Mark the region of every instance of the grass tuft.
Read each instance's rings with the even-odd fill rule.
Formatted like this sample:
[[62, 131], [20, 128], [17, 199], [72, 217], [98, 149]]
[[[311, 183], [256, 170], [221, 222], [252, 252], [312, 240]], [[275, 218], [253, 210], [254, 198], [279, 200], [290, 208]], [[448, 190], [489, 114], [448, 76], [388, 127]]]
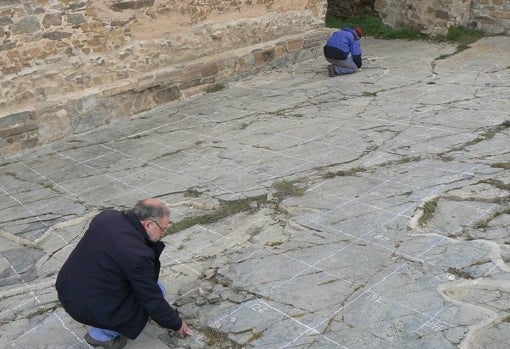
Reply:
[[282, 180], [284, 181], [275, 182], [272, 186], [276, 189], [276, 193], [273, 195], [281, 202], [285, 198], [291, 196], [301, 196], [305, 193], [306, 189], [303, 185], [303, 180], [298, 180], [294, 181]]
[[439, 198], [435, 198], [431, 200], [424, 203], [422, 210], [423, 210], [422, 216], [419, 218], [419, 222], [418, 223], [422, 226], [423, 226], [432, 218], [437, 207], [437, 204], [439, 200]]
[[453, 275], [455, 275], [464, 279], [474, 279], [474, 277], [469, 273], [460, 269], [456, 268], [450, 267], [447, 272]]
[[215, 85], [208, 87], [206, 90], [207, 93], [212, 93], [220, 91], [226, 88], [224, 84], [215, 84]]
[[180, 221], [173, 224], [167, 229], [167, 234], [172, 234], [198, 224], [209, 224], [217, 222], [223, 219], [239, 213], [249, 211], [253, 209], [252, 203], [256, 202], [258, 206], [267, 201], [267, 195], [263, 195], [253, 198], [253, 197], [230, 201], [222, 201], [220, 207], [220, 208], [206, 214], [192, 217], [185, 218]]

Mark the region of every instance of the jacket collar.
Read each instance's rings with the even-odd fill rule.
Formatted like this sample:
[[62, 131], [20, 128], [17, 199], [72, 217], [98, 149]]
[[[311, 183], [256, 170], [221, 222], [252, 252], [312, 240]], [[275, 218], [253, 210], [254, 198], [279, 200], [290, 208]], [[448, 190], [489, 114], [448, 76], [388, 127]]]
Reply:
[[359, 38], [357, 33], [354, 28], [348, 27], [346, 27], [342, 30], [350, 32], [353, 36], [355, 41], [356, 40], [359, 40]]
[[132, 210], [128, 210], [130, 211], [125, 211], [124, 214], [126, 217], [136, 228], [142, 235], [149, 246], [154, 249], [160, 254], [163, 251], [164, 247], [164, 243], [160, 241], [154, 242], [150, 240], [146, 231], [144, 227], [137, 216], [136, 215]]

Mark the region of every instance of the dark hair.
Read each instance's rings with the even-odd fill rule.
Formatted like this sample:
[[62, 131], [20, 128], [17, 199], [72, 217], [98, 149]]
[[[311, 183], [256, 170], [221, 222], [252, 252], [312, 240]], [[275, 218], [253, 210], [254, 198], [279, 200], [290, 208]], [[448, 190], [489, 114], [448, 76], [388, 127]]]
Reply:
[[148, 220], [153, 220], [158, 221], [164, 217], [170, 214], [169, 210], [164, 204], [159, 201], [155, 199], [144, 199], [139, 201], [138, 201], [132, 210], [140, 221]]

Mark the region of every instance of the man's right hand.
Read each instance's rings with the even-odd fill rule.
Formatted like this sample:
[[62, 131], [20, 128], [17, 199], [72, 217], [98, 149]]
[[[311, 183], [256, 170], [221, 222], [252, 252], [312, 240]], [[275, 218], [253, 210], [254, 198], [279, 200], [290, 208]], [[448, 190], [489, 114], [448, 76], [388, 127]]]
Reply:
[[193, 332], [187, 325], [184, 321], [182, 321], [182, 325], [180, 329], [177, 332], [181, 338], [185, 338], [187, 336], [192, 336], [193, 334]]

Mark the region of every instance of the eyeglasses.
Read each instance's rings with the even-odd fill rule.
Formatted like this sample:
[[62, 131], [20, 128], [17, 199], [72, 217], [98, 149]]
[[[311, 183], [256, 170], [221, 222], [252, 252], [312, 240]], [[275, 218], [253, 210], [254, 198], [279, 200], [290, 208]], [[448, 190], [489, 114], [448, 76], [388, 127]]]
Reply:
[[164, 233], [165, 231], [156, 221], [152, 220], [150, 221], [154, 223], [155, 223], [162, 232]]

